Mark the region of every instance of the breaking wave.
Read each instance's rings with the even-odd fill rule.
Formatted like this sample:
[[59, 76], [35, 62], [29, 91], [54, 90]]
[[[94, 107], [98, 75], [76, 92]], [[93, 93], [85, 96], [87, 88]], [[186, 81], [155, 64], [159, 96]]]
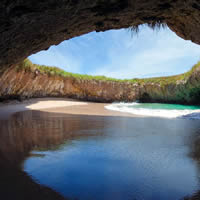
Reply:
[[131, 103], [115, 103], [105, 106], [105, 108], [111, 110], [116, 111], [129, 113], [137, 115], [148, 116], [159, 117], [172, 118], [176, 118], [180, 117], [183, 118], [196, 119], [200, 119], [200, 106], [183, 105], [175, 104], [170, 104], [150, 103], [138, 103], [135, 102]]

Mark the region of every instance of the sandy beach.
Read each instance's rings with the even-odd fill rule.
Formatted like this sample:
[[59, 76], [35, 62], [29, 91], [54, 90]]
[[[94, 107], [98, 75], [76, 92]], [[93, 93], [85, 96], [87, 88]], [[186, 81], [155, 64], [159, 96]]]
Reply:
[[84, 115], [105, 116], [123, 116], [134, 117], [135, 115], [127, 113], [123, 113], [121, 112], [108, 110], [104, 108], [104, 107], [109, 104], [78, 101], [73, 99], [63, 98], [34, 98], [36, 99], [31, 99], [20, 102], [18, 101], [12, 101], [5, 103], [0, 103], [0, 120], [4, 119], [8, 119], [12, 114], [28, 110], [35, 110], [48, 112], [57, 113], [73, 114], [78, 115]]

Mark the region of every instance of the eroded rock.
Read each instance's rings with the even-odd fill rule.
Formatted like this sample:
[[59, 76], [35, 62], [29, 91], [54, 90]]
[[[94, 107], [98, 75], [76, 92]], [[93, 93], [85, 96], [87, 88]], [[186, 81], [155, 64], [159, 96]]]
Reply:
[[75, 76], [70, 76], [64, 77], [64, 76], [47, 72], [38, 71], [37, 76], [35, 73], [35, 69], [30, 67], [21, 67], [20, 70], [15, 67], [10, 67], [3, 72], [0, 77], [0, 100], [13, 99], [17, 99], [22, 100], [26, 98], [41, 97], [66, 97], [75, 98], [81, 100], [101, 102], [112, 102], [119, 101], [132, 102], [138, 100], [142, 102], [158, 102], [169, 103], [192, 104], [200, 104], [200, 63], [195, 65], [191, 71], [185, 74], [169, 77], [146, 79], [141, 79], [125, 81], [102, 79], [97, 79], [91, 77], [90, 79], [79, 78]]
[[140, 24], [148, 23], [151, 27], [157, 24], [167, 24], [176, 34], [185, 39], [200, 44], [200, 4], [199, 0], [189, 0], [185, 1], [181, 0], [104, 0], [46, 0], [48, 1], [22, 0], [13, 1], [7, 0], [2, 0], [0, 4], [0, 67], [7, 66], [17, 63], [30, 55], [39, 51], [47, 49], [52, 45], [56, 45], [65, 40], [93, 31], [103, 31], [111, 29], [118, 29], [122, 28], [135, 27]]

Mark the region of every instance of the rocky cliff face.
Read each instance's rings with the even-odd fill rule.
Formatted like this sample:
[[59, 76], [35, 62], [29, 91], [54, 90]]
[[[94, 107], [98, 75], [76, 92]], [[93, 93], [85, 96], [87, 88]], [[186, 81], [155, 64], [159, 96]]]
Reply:
[[[140, 95], [139, 99], [144, 102], [159, 102], [170, 103], [191, 104], [200, 104], [200, 66], [199, 66], [195, 68], [195, 69], [190, 75], [185, 77], [186, 78], [179, 78], [175, 81], [163, 83], [162, 81], [157, 83], [150, 82], [143, 84], [140, 88]], [[163, 77], [162, 79], [169, 79], [164, 77]]]
[[111, 29], [116, 29], [133, 27], [135, 28], [141, 24], [149, 24], [150, 28], [156, 25], [165, 24], [179, 36], [187, 40], [190, 40], [200, 45], [200, 4], [199, 0], [141, 0], [69, 0], [49, 0], [43, 1], [27, 0], [19, 0], [15, 1], [7, 0], [1, 0], [0, 7], [0, 67], [7, 66], [18, 63], [30, 55], [39, 51], [47, 49], [52, 45], [58, 44], [63, 41], [80, 35], [94, 31], [103, 31]]
[[66, 78], [54, 75], [40, 74], [37, 75], [33, 72], [23, 70], [18, 72], [15, 67], [11, 67], [4, 72], [1, 76], [0, 81], [0, 98], [3, 99], [17, 98], [44, 97], [70, 97], [85, 100], [101, 102], [125, 101], [130, 101], [135, 100], [139, 96], [139, 92], [138, 87], [132, 84], [128, 83], [115, 82], [110, 81], [90, 80], [85, 80], [77, 79], [73, 77], [68, 77]]
[[35, 97], [70, 97], [82, 100], [101, 102], [107, 102], [122, 101], [129, 102], [138, 100], [144, 102], [162, 102], [171, 103], [194, 104], [200, 104], [200, 66], [197, 66], [190, 74], [181, 78], [183, 75], [171, 77], [167, 77], [150, 79], [146, 79], [134, 81], [101, 80], [89, 79], [79, 79], [75, 77], [64, 77], [57, 75], [49, 75], [44, 73], [40, 73], [40, 71], [34, 71], [22, 69], [17, 71], [16, 67], [11, 67], [3, 71], [0, 76], [0, 99], [2, 100], [15, 98], [16, 99], [21, 99]]

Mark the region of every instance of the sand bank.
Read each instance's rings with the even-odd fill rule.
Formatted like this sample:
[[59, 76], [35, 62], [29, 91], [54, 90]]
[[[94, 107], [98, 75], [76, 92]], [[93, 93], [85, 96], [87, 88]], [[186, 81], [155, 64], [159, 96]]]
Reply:
[[16, 101], [12, 101], [5, 103], [0, 103], [0, 119], [5, 119], [9, 117], [11, 115], [17, 112], [29, 110], [42, 110], [51, 108], [55, 108], [73, 106], [78, 106], [87, 105], [87, 103], [86, 102], [82, 102], [70, 99], [58, 98], [38, 98], [34, 99], [26, 100], [22, 102]]
[[7, 103], [0, 103], [0, 119], [6, 119], [11, 115], [17, 112], [19, 112], [29, 110], [38, 110], [47, 112], [60, 113], [72, 114], [83, 115], [107, 116], [128, 116], [132, 117], [136, 115], [126, 113], [122, 113], [117, 111], [113, 111], [105, 109], [104, 106], [109, 104], [100, 103], [84, 102], [66, 98], [36, 98], [34, 99], [26, 100], [22, 102], [16, 101], [11, 101]]

